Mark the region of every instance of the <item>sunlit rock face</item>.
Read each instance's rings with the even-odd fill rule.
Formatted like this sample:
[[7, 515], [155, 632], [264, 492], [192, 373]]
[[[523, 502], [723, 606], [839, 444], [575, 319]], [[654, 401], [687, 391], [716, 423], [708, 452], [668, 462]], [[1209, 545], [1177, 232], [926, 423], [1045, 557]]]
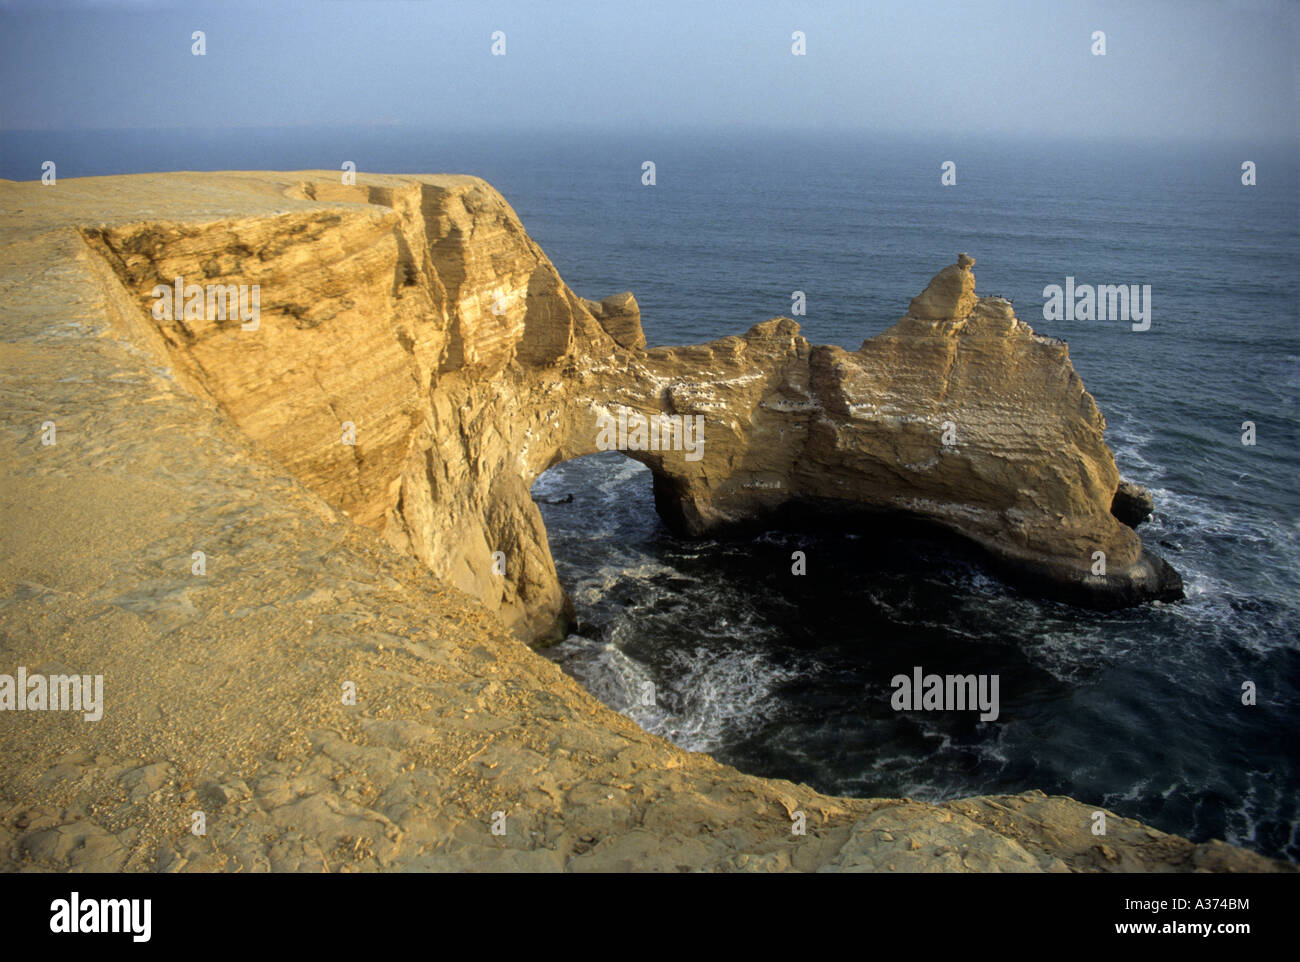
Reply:
[[[777, 318], [703, 345], [646, 349], [637, 304], [631, 293], [587, 301], [570, 290], [504, 199], [483, 180], [465, 175], [368, 176], [364, 185], [340, 185], [336, 174], [187, 175], [210, 192], [200, 215], [173, 207], [133, 222], [87, 218], [80, 232], [111, 270], [140, 339], [315, 492], [490, 607], [519, 637], [540, 642], [563, 630], [571, 609], [556, 576], [542, 521], [528, 491], [539, 473], [564, 460], [616, 447], [651, 467], [657, 507], [667, 522], [690, 534], [757, 520], [789, 507], [853, 513], [864, 534], [881, 513], [933, 523], [982, 547], [1001, 570], [1031, 588], [1088, 606], [1107, 607], [1182, 596], [1179, 577], [1110, 512], [1121, 482], [1103, 435], [1105, 421], [1071, 365], [1065, 344], [1035, 334], [1004, 299], [978, 297], [969, 255], [939, 272], [896, 325], [852, 351], [808, 344], [793, 319]], [[170, 317], [156, 317], [157, 288], [189, 284], [258, 286], [260, 317], [256, 326], [175, 305]]]

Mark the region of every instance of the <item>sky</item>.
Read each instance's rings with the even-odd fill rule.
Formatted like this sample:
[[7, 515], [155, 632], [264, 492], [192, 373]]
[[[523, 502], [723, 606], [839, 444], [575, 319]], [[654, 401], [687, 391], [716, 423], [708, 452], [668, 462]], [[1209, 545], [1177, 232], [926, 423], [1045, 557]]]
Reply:
[[[454, 129], [834, 129], [923, 134], [983, 133], [1052, 138], [1294, 142], [1298, 126], [1299, 0], [1132, 0], [1094, 4], [1069, 0], [798, 2], [794, 0], [710, 3], [703, 0], [464, 2], [457, 0], [282, 0], [171, 3], [160, 0], [0, 0], [0, 129], [209, 128], [387, 124]], [[191, 34], [204, 31], [206, 55], [193, 56]], [[805, 33], [806, 55], [791, 54], [793, 32]], [[493, 31], [505, 33], [505, 56], [492, 55]], [[1093, 55], [1093, 32], [1105, 31], [1106, 55]]]

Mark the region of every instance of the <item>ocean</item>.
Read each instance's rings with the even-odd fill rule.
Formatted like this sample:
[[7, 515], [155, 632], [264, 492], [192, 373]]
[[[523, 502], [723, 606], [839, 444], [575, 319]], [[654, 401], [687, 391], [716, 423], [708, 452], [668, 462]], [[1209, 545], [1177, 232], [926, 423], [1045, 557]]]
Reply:
[[[1295, 151], [1266, 146], [1009, 141], [990, 135], [928, 140], [863, 133], [538, 131], [460, 133], [382, 127], [275, 131], [7, 133], [0, 137], [0, 177], [35, 180], [49, 158], [61, 177], [176, 169], [334, 169], [351, 159], [361, 172], [461, 172], [482, 175], [504, 194], [571, 287], [588, 298], [633, 290], [650, 346], [706, 341], [790, 312], [792, 291], [806, 293], [805, 337], [851, 349], [893, 324], [932, 276], [964, 250], [976, 258], [977, 291], [1006, 296], [1035, 331], [1067, 340], [1074, 365], [1103, 412], [1121, 475], [1153, 490], [1156, 514], [1138, 533], [1183, 574], [1186, 601], [1101, 614], [1026, 596], [1001, 582], [960, 546], [865, 527], [832, 531], [772, 530], [747, 541], [675, 538], [656, 518], [647, 469], [615, 452], [557, 465], [535, 483], [538, 497], [575, 496], [542, 508], [558, 570], [578, 609], [578, 630], [546, 653], [600, 698], [647, 729], [748, 772], [805, 782], [826, 793], [933, 800], [1035, 789], [1072, 796], [1200, 842], [1213, 837], [1300, 862], [1300, 305], [1295, 278], [1300, 242], [1300, 178]], [[1000, 717], [981, 723], [972, 713], [894, 712], [889, 679], [917, 665], [929, 672], [1000, 675]], [[1137, 333], [1125, 321], [1043, 321], [1044, 286], [1075, 283], [1151, 285], [1151, 328]], [[790, 574], [793, 550], [806, 552], [807, 575]], [[957, 184], [941, 186], [941, 163], [955, 163]], [[1242, 162], [1256, 163], [1256, 186], [1241, 184]], [[1242, 422], [1255, 422], [1257, 444], [1242, 444]], [[1242, 683], [1254, 682], [1257, 704], [1242, 705]], [[645, 160], [655, 163], [656, 185], [641, 184]], [[645, 682], [654, 686], [654, 704], [641, 704]]]

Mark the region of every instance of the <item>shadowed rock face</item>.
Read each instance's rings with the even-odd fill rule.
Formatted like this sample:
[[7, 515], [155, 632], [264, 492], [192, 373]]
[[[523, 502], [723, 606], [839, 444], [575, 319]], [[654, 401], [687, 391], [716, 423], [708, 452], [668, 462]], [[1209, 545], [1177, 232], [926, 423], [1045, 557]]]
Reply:
[[1154, 499], [1148, 489], [1129, 481], [1121, 480], [1111, 507], [1112, 512], [1117, 518], [1130, 527], [1136, 528], [1150, 516], [1154, 508]]
[[[459, 176], [371, 176], [365, 186], [344, 186], [320, 176], [256, 174], [225, 184], [236, 210], [243, 190], [256, 196], [255, 213], [214, 221], [173, 217], [82, 226], [82, 234], [116, 274], [141, 332], [195, 390], [213, 398], [237, 423], [319, 494], [493, 609], [522, 638], [539, 641], [562, 629], [568, 610], [529, 486], [547, 467], [609, 447], [608, 425], [622, 419], [634, 427], [626, 451], [653, 471], [657, 508], [669, 523], [689, 533], [758, 520], [779, 509], [859, 510], [866, 533], [880, 511], [938, 525], [979, 545], [1003, 571], [1033, 589], [1098, 608], [1181, 597], [1181, 580], [1111, 512], [1120, 483], [1099, 410], [1074, 371], [1064, 343], [1039, 336], [1001, 298], [976, 296], [971, 256], [941, 270], [896, 325], [853, 351], [808, 344], [791, 318], [777, 318], [708, 344], [648, 350], [631, 293], [591, 302], [571, 292], [502, 197], [481, 179]], [[180, 277], [190, 284], [259, 284], [262, 321], [257, 331], [240, 330], [239, 319], [153, 318], [154, 288]], [[679, 431], [656, 451], [636, 437], [636, 423], [666, 417], [702, 426], [703, 446]], [[355, 445], [341, 443], [344, 421], [355, 425]], [[280, 208], [264, 209], [273, 191]]]

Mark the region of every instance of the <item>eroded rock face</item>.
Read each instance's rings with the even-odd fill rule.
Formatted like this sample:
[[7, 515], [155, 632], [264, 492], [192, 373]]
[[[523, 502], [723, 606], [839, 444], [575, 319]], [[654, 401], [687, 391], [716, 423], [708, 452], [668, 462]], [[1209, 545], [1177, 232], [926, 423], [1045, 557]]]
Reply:
[[[564, 361], [542, 368], [513, 359], [493, 325], [526, 328], [534, 309], [564, 310], [541, 263], [514, 276], [538, 277], [542, 300], [514, 320], [494, 321], [439, 273], [440, 294], [403, 216], [367, 204], [386, 195], [413, 217], [426, 198], [409, 178], [383, 178], [360, 194], [319, 181], [310, 200], [297, 173], [189, 173], [61, 180], [56, 188], [0, 181], [0, 278], [6, 290], [0, 370], [0, 491], [0, 628], [14, 667], [104, 673], [105, 714], [91, 725], [75, 712], [0, 711], [0, 871], [933, 871], [1295, 871], [1293, 867], [1217, 841], [1196, 844], [1109, 812], [1104, 840], [1091, 834], [1099, 802], [1026, 793], [945, 801], [831, 798], [800, 784], [748, 776], [648, 733], [601, 704], [556, 666], [503, 632], [498, 618], [433, 574], [475, 554], [455, 551], [455, 532], [521, 529], [523, 538], [543, 536], [492, 483], [554, 455], [551, 433], [591, 410], [569, 381], [595, 387], [607, 376]], [[727, 361], [704, 377], [669, 381], [669, 396], [710, 411], [719, 391], [743, 390], [763, 399], [759, 421], [810, 413], [809, 402], [760, 389], [815, 369], [792, 321], [776, 320], [741, 338], [626, 357], [609, 347], [615, 387], [671, 363]], [[233, 322], [157, 322], [141, 307], [149, 276], [198, 264], [263, 285], [262, 339]], [[480, 386], [451, 357], [452, 317], [468, 352], [503, 365]], [[729, 382], [745, 358], [781, 361], [760, 377]], [[404, 445], [385, 440], [385, 413], [399, 424], [409, 408], [412, 427]], [[359, 451], [338, 450], [338, 419], [355, 418]], [[712, 489], [665, 458], [659, 478]], [[453, 552], [422, 564], [389, 542]], [[467, 223], [453, 205], [442, 243], [475, 248], [450, 225]], [[427, 178], [437, 190], [480, 190], [475, 180]], [[488, 831], [497, 810], [510, 813], [506, 836]], [[573, 322], [596, 344], [601, 334], [580, 311]], [[507, 245], [507, 219], [481, 235]], [[569, 397], [537, 411], [510, 402]], [[58, 444], [40, 442], [46, 420], [58, 424]], [[194, 811], [207, 813], [207, 834], [191, 834]], [[462, 434], [428, 441], [441, 421]], [[431, 488], [427, 503], [416, 498], [420, 470]], [[790, 832], [794, 814], [806, 815], [807, 835]], [[342, 682], [356, 688], [356, 704], [340, 701]], [[192, 567], [197, 548], [208, 558], [202, 577]], [[501, 450], [522, 438], [513, 461]]]
[[[626, 450], [654, 473], [656, 505], [667, 521], [694, 534], [792, 506], [862, 512], [867, 532], [872, 511], [934, 523], [981, 546], [1004, 571], [1040, 591], [1099, 608], [1182, 596], [1178, 576], [1111, 512], [1121, 480], [1103, 437], [1104, 419], [1074, 371], [1063, 343], [1034, 334], [1004, 299], [978, 297], [969, 255], [939, 272], [896, 325], [854, 351], [808, 344], [792, 319], [778, 318], [709, 344], [646, 350], [635, 298], [626, 292], [596, 303], [573, 294], [500, 195], [481, 179], [459, 176], [373, 176], [354, 188], [309, 175], [240, 175], [250, 192], [278, 191], [284, 210], [212, 222], [164, 221], [86, 226], [82, 236], [103, 255], [141, 311], [143, 326], [193, 388], [212, 397], [240, 426], [318, 493], [484, 603], [525, 639], [542, 640], [562, 629], [569, 610], [529, 486], [549, 466], [602, 449], [602, 430], [612, 422], [668, 417], [703, 424], [703, 447], [691, 450], [679, 429], [668, 448]], [[241, 330], [238, 320], [152, 319], [153, 289], [180, 276], [188, 283], [260, 285], [261, 323], [257, 331]], [[345, 423], [355, 426], [355, 444], [343, 444]]]

